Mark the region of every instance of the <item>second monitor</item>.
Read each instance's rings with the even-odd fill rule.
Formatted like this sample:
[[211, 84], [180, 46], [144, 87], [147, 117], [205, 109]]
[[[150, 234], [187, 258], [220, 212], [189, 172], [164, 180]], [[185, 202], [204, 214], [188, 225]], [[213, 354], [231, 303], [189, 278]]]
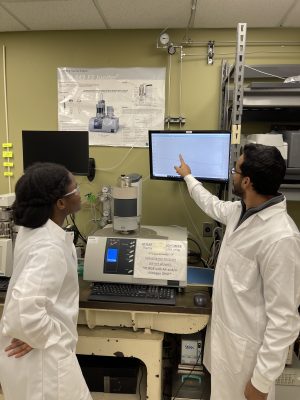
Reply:
[[50, 162], [63, 165], [71, 172], [76, 175], [89, 176], [89, 137], [88, 131], [32, 131], [22, 130], [23, 160], [24, 171], [31, 165], [37, 162]]

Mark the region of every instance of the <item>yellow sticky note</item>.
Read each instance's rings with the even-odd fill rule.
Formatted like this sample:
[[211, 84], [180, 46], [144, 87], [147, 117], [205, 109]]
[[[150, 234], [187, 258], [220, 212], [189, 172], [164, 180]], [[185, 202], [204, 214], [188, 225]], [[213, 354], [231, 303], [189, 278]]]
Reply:
[[3, 166], [6, 167], [13, 167], [14, 165], [14, 163], [12, 162], [3, 162]]
[[9, 177], [13, 176], [13, 172], [9, 171], [5, 171], [4, 174], [4, 176]]
[[234, 124], [232, 125], [231, 134], [231, 144], [240, 144], [241, 136], [241, 125]]
[[13, 157], [13, 152], [11, 151], [3, 151], [2, 154], [3, 158], [9, 158]]
[[3, 143], [2, 146], [4, 148], [12, 148], [13, 146], [13, 144], [11, 143]]
[[153, 253], [158, 253], [165, 252], [167, 244], [165, 240], [154, 240], [152, 244], [152, 249]]

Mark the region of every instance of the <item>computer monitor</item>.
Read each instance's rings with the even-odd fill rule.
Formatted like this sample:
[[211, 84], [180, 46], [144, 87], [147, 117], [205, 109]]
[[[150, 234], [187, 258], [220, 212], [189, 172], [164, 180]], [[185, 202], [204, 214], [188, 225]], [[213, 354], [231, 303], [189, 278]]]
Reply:
[[194, 177], [200, 181], [217, 182], [227, 182], [229, 178], [230, 146], [231, 140], [231, 133], [228, 131], [202, 131], [198, 130], [186, 131], [158, 131], [150, 130], [149, 136], [150, 175], [151, 179], [178, 180], [183, 179], [175, 172], [174, 165], [179, 165], [179, 154], [182, 154], [185, 161], [190, 167]]
[[51, 162], [63, 165], [71, 172], [76, 175], [88, 176], [89, 170], [89, 140], [88, 131], [32, 131], [22, 130], [23, 156], [23, 164], [24, 170], [31, 165], [37, 162]]

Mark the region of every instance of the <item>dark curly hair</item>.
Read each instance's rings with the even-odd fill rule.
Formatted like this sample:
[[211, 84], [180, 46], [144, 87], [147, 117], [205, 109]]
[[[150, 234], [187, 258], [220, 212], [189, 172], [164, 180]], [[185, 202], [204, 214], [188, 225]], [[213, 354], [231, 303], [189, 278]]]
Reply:
[[286, 164], [280, 152], [276, 147], [259, 144], [246, 144], [243, 149], [244, 160], [240, 167], [243, 176], [248, 176], [252, 183], [254, 189], [258, 194], [265, 195], [276, 195], [280, 186], [283, 181], [286, 171]]
[[12, 207], [13, 211], [13, 218], [16, 225], [32, 228], [37, 228], [45, 224], [52, 215], [54, 205], [56, 201], [64, 196], [67, 192], [67, 188], [71, 181], [69, 171], [64, 167], [60, 165], [52, 163], [37, 163], [27, 168], [23, 176], [17, 181], [15, 189], [16, 198]]

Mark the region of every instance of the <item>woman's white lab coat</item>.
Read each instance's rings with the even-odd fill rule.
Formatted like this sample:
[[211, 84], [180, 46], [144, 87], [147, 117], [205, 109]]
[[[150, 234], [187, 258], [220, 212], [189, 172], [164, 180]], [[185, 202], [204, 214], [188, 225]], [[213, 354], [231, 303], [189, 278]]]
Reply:
[[242, 211], [241, 202], [222, 202], [205, 189], [199, 182], [189, 175], [185, 179], [192, 197], [202, 210], [216, 220], [226, 225], [226, 229], [215, 272], [211, 323], [208, 330], [204, 361], [212, 376], [211, 400], [245, 400], [244, 393], [246, 383], [250, 380], [257, 389], [265, 393], [269, 392], [268, 400], [273, 397], [274, 382], [284, 369], [288, 346], [295, 341], [300, 329], [300, 320], [297, 309], [300, 302], [300, 237], [298, 229], [287, 213], [285, 200], [264, 209], [247, 218], [243, 223], [236, 228]]
[[[87, 400], [91, 398], [76, 358], [75, 351], [77, 336], [78, 299], [79, 295], [77, 271], [77, 258], [71, 236], [50, 219], [44, 226], [36, 229], [20, 228], [16, 241], [14, 257], [14, 268], [6, 298], [3, 315], [0, 325], [0, 381], [3, 389], [5, 400]], [[29, 344], [34, 349], [21, 358], [8, 357], [4, 350], [10, 343], [12, 338], [17, 338]]]

